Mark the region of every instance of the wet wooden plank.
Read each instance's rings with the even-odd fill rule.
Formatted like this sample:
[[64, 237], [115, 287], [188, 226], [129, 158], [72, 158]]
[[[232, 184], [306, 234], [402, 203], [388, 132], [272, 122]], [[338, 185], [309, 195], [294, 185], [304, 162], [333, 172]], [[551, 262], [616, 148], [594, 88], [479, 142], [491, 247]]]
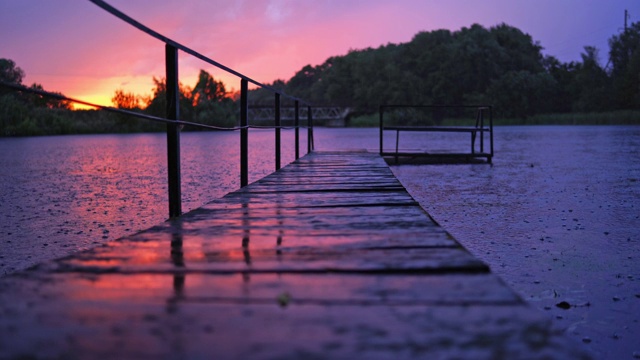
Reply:
[[130, 273], [178, 272], [233, 273], [241, 272], [254, 273], [272, 272], [277, 273], [293, 272], [300, 273], [336, 272], [369, 273], [435, 273], [439, 274], [460, 273], [481, 273], [490, 271], [486, 265], [461, 248], [385, 248], [369, 249], [347, 248], [326, 249], [322, 247], [299, 248], [283, 247], [276, 250], [266, 249], [235, 248], [183, 253], [176, 257], [176, 253], [138, 243], [134, 245], [114, 246], [107, 249], [96, 250], [55, 262], [47, 270], [57, 272], [79, 272], [98, 273], [107, 272]]
[[229, 229], [272, 229], [290, 232], [295, 230], [299, 232], [314, 231], [327, 228], [327, 231], [340, 232], [361, 229], [371, 233], [375, 231], [410, 231], [415, 229], [432, 228], [442, 229], [417, 206], [350, 206], [352, 207], [280, 208], [276, 207], [264, 208], [201, 209], [184, 218], [179, 225], [184, 229], [196, 228], [209, 229], [215, 227], [219, 227], [221, 231]]
[[373, 156], [356, 156], [324, 155], [320, 158], [308, 157], [297, 162], [276, 173], [262, 179], [239, 191], [239, 193], [283, 192], [314, 191], [334, 191], [338, 192], [367, 190], [372, 191], [395, 190], [404, 191], [404, 189], [381, 158]]
[[450, 306], [477, 305], [522, 305], [522, 301], [497, 278], [490, 274], [452, 274], [444, 278], [438, 275], [410, 274], [397, 275], [391, 274], [343, 274], [339, 276], [332, 274], [265, 273], [250, 274], [246, 273], [212, 274], [195, 273], [177, 274], [164, 273], [146, 274], [29, 273], [5, 281], [0, 289], [7, 290], [10, 285], [11, 292], [3, 291], [0, 297], [5, 310], [20, 307], [18, 299], [35, 291], [41, 295], [32, 305], [46, 306], [46, 301], [117, 301], [122, 303], [139, 301], [150, 302], [164, 302], [177, 295], [181, 295], [183, 300], [192, 301], [247, 304], [278, 304], [280, 295], [287, 294], [287, 303], [293, 304], [378, 305], [446, 305]]
[[309, 154], [278, 172], [174, 220], [90, 250], [38, 265], [32, 269], [0, 280], [0, 358], [226, 358], [231, 359], [312, 358], [496, 358], [583, 358], [588, 356], [554, 330], [548, 320], [526, 306], [510, 289], [430, 218], [401, 185], [378, 155], [365, 153], [332, 153]]
[[[259, 229], [228, 229], [215, 227], [204, 229], [200, 228], [193, 231], [186, 226], [178, 232], [161, 227], [157, 227], [121, 240], [112, 242], [104, 246], [138, 246], [119, 244], [130, 242], [151, 244], [165, 250], [169, 248], [172, 241], [180, 240], [185, 251], [203, 251], [209, 249], [242, 249], [245, 238], [249, 249], [271, 249], [275, 251], [285, 248], [301, 248], [318, 247], [348, 249], [407, 248], [448, 247], [459, 247], [458, 243], [440, 227], [418, 229], [413, 231], [390, 230], [378, 231], [372, 234], [361, 228], [356, 234], [352, 231], [337, 231], [333, 229], [328, 229], [321, 231], [288, 231], [281, 228]], [[102, 251], [101, 247], [94, 249]]]
[[[221, 205], [255, 207], [271, 207], [276, 206], [281, 208], [290, 207], [336, 207], [409, 205], [420, 206], [406, 191], [400, 190], [383, 191], [379, 192], [353, 191], [346, 190], [332, 193], [319, 191], [315, 192], [259, 192], [253, 193], [249, 191], [239, 192], [232, 193], [210, 204], [205, 205], [201, 208], [208, 209], [216, 207]], [[323, 193], [329, 196], [318, 196]]]
[[[548, 319], [507, 294], [495, 297], [501, 290], [493, 279], [464, 276], [448, 277], [455, 286], [445, 288], [448, 292], [439, 292], [438, 277], [403, 277], [407, 282], [400, 283], [390, 276], [359, 276], [327, 277], [290, 275], [232, 275], [226, 276], [115, 275], [71, 276], [50, 275], [48, 279], [22, 278], [10, 292], [0, 292], [0, 348], [6, 357], [55, 358], [198, 358], [253, 359], [290, 358], [364, 358], [369, 359], [458, 358], [495, 359], [497, 354], [505, 358], [555, 358], [572, 359], [589, 358], [576, 344], [566, 341], [560, 332], [550, 327]], [[26, 303], [20, 300], [34, 292], [42, 295]], [[453, 296], [447, 303], [425, 289], [434, 289], [436, 295]], [[474, 290], [481, 286], [485, 292]]]

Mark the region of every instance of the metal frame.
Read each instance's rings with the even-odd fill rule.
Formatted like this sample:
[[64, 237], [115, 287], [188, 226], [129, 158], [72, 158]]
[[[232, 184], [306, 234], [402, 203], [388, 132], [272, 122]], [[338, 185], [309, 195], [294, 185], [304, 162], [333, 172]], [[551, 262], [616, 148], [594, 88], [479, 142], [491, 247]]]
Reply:
[[[394, 156], [397, 163], [399, 156], [441, 158], [445, 157], [454, 158], [464, 158], [469, 159], [482, 158], [486, 159], [487, 163], [492, 163], [492, 159], [494, 155], [493, 134], [493, 125], [492, 106], [488, 105], [381, 105], [379, 109], [379, 152], [381, 156]], [[384, 115], [385, 109], [392, 109], [394, 108], [473, 108], [477, 109], [475, 126], [463, 127], [465, 126], [384, 126]], [[469, 133], [471, 137], [471, 148], [469, 153], [439, 153], [437, 154], [425, 152], [399, 152], [399, 136], [401, 131], [426, 132], [448, 132]], [[384, 131], [396, 131], [396, 137], [395, 152], [388, 152], [384, 150]], [[489, 152], [485, 152], [484, 142], [485, 140], [485, 133], [488, 133], [490, 146]], [[480, 137], [480, 145], [479, 152], [476, 152], [476, 140], [479, 133]], [[488, 112], [489, 127], [485, 126], [485, 112]]]
[[[294, 101], [297, 109], [300, 99], [288, 95], [221, 64], [179, 43], [164, 36], [123, 13], [102, 0], [89, 0], [96, 5], [134, 27], [165, 43], [166, 49], [167, 119], [174, 121], [167, 124], [168, 163], [169, 175], [169, 216], [173, 218], [181, 215], [180, 165], [179, 119], [178, 56], [178, 50], [182, 51], [240, 78], [241, 82], [240, 111], [240, 151], [241, 155], [240, 166], [241, 187], [248, 185], [248, 130], [250, 126], [248, 120], [248, 86], [249, 82], [273, 92], [275, 97], [275, 170], [281, 169], [281, 119], [280, 108], [282, 95]], [[296, 160], [299, 156], [298, 150], [299, 144], [297, 113], [296, 115]], [[309, 115], [308, 127], [311, 127], [311, 106], [307, 102]], [[309, 139], [308, 152], [312, 151], [313, 139]], [[314, 132], [310, 129], [307, 136], [312, 136]]]
[[[259, 128], [248, 124], [248, 84], [251, 83], [274, 93], [275, 99], [275, 126], [271, 127], [275, 129], [276, 145], [275, 156], [276, 170], [281, 168], [281, 120], [280, 105], [282, 96], [293, 101], [295, 105], [295, 158], [299, 159], [299, 107], [301, 103], [307, 106], [308, 118], [308, 141], [307, 148], [309, 153], [313, 150], [312, 109], [311, 104], [300, 99], [286, 94], [270, 86], [261, 83], [243, 74], [221, 64], [179, 43], [164, 36], [123, 13], [102, 0], [89, 0], [94, 4], [139, 30], [165, 43], [166, 87], [167, 106], [165, 118], [153, 116], [133, 111], [114, 108], [67, 97], [63, 95], [25, 87], [21, 85], [5, 83], [0, 81], [0, 86], [17, 91], [30, 93], [90, 106], [107, 111], [131, 116], [136, 118], [166, 123], [169, 213], [170, 219], [182, 215], [181, 200], [180, 148], [180, 129], [186, 125], [212, 130], [229, 131], [240, 131], [240, 181], [241, 187], [248, 185], [248, 128]], [[180, 120], [178, 62], [178, 49], [241, 79], [240, 108], [240, 127], [225, 128], [184, 121]]]

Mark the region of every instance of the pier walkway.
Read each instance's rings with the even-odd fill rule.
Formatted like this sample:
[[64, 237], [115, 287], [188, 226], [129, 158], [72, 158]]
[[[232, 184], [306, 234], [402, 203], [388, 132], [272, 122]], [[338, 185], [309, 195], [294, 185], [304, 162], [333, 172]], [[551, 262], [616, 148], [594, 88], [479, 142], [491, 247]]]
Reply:
[[379, 155], [368, 153], [325, 153], [311, 153], [277, 172], [176, 219], [119, 240], [0, 279], [0, 358], [126, 359], [356, 359], [451, 358], [486, 359], [583, 358], [588, 357], [578, 346], [552, 330], [550, 320], [531, 308], [428, 216], [397, 180]]

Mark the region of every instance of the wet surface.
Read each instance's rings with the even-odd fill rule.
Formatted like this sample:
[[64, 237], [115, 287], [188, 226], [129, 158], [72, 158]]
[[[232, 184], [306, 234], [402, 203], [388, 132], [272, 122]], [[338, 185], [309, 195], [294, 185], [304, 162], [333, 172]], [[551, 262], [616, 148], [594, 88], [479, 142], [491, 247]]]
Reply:
[[393, 171], [409, 191], [438, 222], [475, 255], [484, 261], [527, 301], [554, 320], [554, 327], [565, 331], [601, 359], [631, 359], [640, 354], [640, 262], [640, 127], [513, 127], [496, 130], [496, 155], [493, 166], [479, 165], [463, 165], [393, 166]]
[[[163, 222], [168, 218], [166, 167], [166, 136], [162, 134], [134, 134], [130, 135], [106, 135], [62, 136], [0, 139], [0, 249], [0, 276], [34, 265], [43, 260], [54, 259], [81, 250], [87, 249]], [[183, 133], [181, 137], [182, 199], [183, 211], [188, 211], [239, 188], [239, 142], [237, 133]], [[257, 130], [251, 132], [249, 138], [251, 142], [249, 181], [255, 181], [274, 171], [273, 151], [273, 133]], [[293, 161], [293, 131], [282, 130], [282, 164]], [[306, 135], [301, 132], [301, 144], [306, 145]]]
[[[424, 211], [402, 188], [382, 159], [374, 154], [325, 153], [308, 156], [284, 170], [169, 222], [101, 246], [37, 266], [0, 279], [0, 353], [9, 357], [44, 358], [202, 358], [214, 356], [225, 358], [450, 358], [588, 358], [587, 354], [552, 328], [548, 318], [532, 309], [438, 225]], [[360, 177], [364, 181], [337, 181], [315, 176], [315, 165], [332, 171], [338, 179], [342, 173]], [[371, 199], [377, 193], [380, 204]]]
[[[555, 327], [567, 333], [601, 358], [631, 358], [640, 351], [637, 346], [640, 293], [638, 286], [639, 229], [640, 135], [637, 127], [497, 127], [496, 132], [496, 155], [494, 165], [398, 166], [393, 168], [403, 184], [432, 216], [524, 298], [552, 321]], [[0, 226], [0, 275], [101, 244], [160, 223], [167, 218], [164, 167], [164, 135], [104, 135], [102, 136], [2, 139]], [[192, 209], [238, 188], [236, 134], [187, 134], [183, 135], [183, 208]], [[378, 150], [377, 129], [316, 129], [316, 146], [321, 150], [348, 149]], [[250, 160], [253, 181], [272, 171], [272, 135], [251, 133], [252, 145], [257, 147]], [[420, 150], [427, 140], [429, 149], [449, 150], [450, 139], [403, 137], [403, 144]], [[268, 243], [273, 235], [252, 234], [252, 244]], [[392, 204], [405, 200], [385, 192], [386, 202]], [[290, 161], [291, 149], [283, 153], [283, 162]], [[335, 198], [334, 205], [348, 205], [343, 199]], [[333, 234], [346, 245], [350, 243], [344, 236]], [[326, 172], [318, 171], [316, 177], [327, 176]], [[562, 303], [570, 304], [567, 309], [556, 306]]]

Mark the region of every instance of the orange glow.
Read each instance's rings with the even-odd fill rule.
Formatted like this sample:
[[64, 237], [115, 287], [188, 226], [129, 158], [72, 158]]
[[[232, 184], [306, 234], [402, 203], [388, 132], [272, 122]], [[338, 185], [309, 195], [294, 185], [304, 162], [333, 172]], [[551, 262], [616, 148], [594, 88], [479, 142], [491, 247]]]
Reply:
[[[146, 77], [141, 75], [128, 77], [124, 76], [100, 78], [76, 78], [75, 81], [69, 82], [69, 88], [62, 93], [72, 98], [104, 106], [114, 106], [112, 99], [116, 90], [121, 89], [126, 92], [144, 96], [152, 96], [152, 93], [154, 85], [152, 80], [154, 76], [150, 74]], [[240, 86], [233, 86], [234, 82], [239, 82], [236, 77], [226, 74], [222, 74], [214, 69], [210, 71], [221, 76], [215, 76], [216, 80], [222, 81], [229, 92], [230, 91]], [[193, 69], [188, 73], [180, 76], [180, 82], [191, 89], [197, 82], [199, 69]], [[73, 103], [73, 110], [95, 109], [91, 106], [75, 103]], [[52, 89], [55, 85], [46, 87]], [[159, 75], [154, 75], [157, 77], [163, 77]]]
[[[266, 2], [252, 3], [193, 0], [185, 4], [181, 2], [156, 1], [152, 10], [143, 3], [120, 1], [114, 4], [118, 9], [154, 30], [260, 82], [270, 83], [278, 79], [289, 80], [302, 66], [320, 64], [331, 56], [345, 55], [350, 49], [373, 48], [390, 43], [408, 42], [417, 32], [441, 29], [455, 30], [477, 23], [487, 27], [502, 23], [517, 27], [530, 34], [545, 47], [549, 55], [559, 56], [561, 61], [578, 60], [584, 44], [596, 45], [604, 54], [607, 50], [607, 39], [618, 29], [621, 15], [630, 5], [620, 0], [610, 1], [584, 8], [584, 16], [572, 16], [576, 10], [574, 2], [540, 4], [495, 0], [473, 4], [457, 0], [445, 3], [410, 0], [399, 2], [372, 1], [366, 2]], [[107, 105], [117, 88], [139, 95], [148, 95], [152, 88], [151, 77], [164, 74], [164, 44], [133, 28], [88, 2], [77, 3], [38, 2], [36, 7], [32, 1], [0, 1], [0, 29], [3, 34], [3, 56], [14, 60], [27, 74], [27, 83], [40, 83], [47, 90]], [[187, 86], [193, 86], [200, 68], [211, 73], [230, 90], [239, 88], [239, 79], [220, 71], [201, 61], [180, 52], [180, 81]], [[610, 31], [593, 32], [593, 22]]]
[[[73, 98], [95, 104], [100, 105], [111, 106], [111, 100], [106, 95], [98, 94], [94, 95], [88, 95], [70, 96]], [[87, 105], [76, 103], [72, 103], [73, 110], [93, 110], [97, 108]]]
[[[64, 94], [70, 97], [92, 103], [105, 106], [113, 106], [112, 99], [116, 90], [121, 89], [126, 92], [130, 92], [139, 95], [150, 96], [153, 88], [152, 76], [149, 77], [135, 76], [130, 77], [122, 76], [116, 77], [94, 78], [77, 78], [69, 84], [69, 88]], [[74, 104], [74, 109], [86, 109], [91, 107], [80, 104]]]

